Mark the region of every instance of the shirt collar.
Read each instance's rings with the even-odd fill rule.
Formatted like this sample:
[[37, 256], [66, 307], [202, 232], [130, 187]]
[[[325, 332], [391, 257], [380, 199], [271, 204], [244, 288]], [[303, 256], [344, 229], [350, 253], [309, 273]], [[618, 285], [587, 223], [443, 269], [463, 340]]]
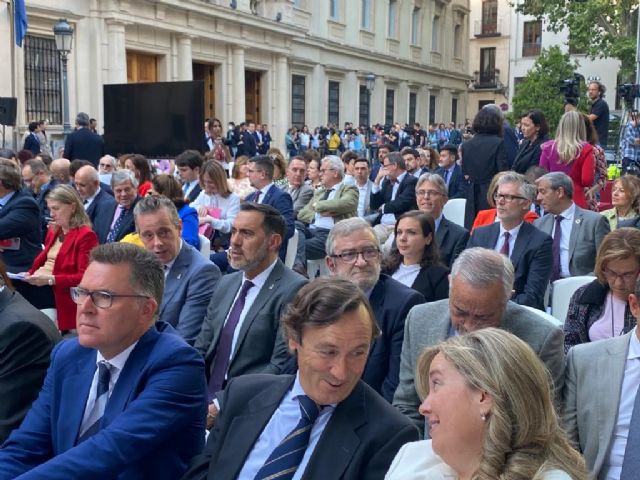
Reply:
[[[308, 395], [307, 394], [300, 383], [300, 371], [298, 370], [293, 384], [291, 390], [291, 398], [298, 400], [297, 397], [302, 396]], [[333, 403], [328, 405], [319, 405], [320, 408], [326, 407], [328, 406], [334, 408], [337, 406], [337, 403]]]
[[[523, 223], [522, 221], [519, 225], [512, 229], [507, 232], [509, 232], [511, 237], [516, 237]], [[499, 223], [500, 227], [500, 236], [501, 236], [508, 230], [505, 230], [501, 222]]]
[[272, 185], [274, 185], [273, 182], [268, 184], [261, 189], [259, 190], [263, 193], [260, 194], [263, 195], [263, 199], [267, 194]]
[[575, 203], [572, 202], [570, 206], [564, 211], [560, 214], [565, 219], [573, 220], [573, 219], [575, 215]]
[[180, 253], [183, 247], [183, 241], [184, 240], [180, 239], [180, 245], [177, 253], [175, 257], [170, 261], [165, 264], [166, 268], [167, 266], [167, 271], [170, 271], [172, 267]]
[[397, 177], [396, 181], [399, 185], [401, 183], [407, 174], [406, 170], [405, 172], [401, 174], [401, 175]]
[[634, 327], [631, 334], [627, 359], [633, 359], [640, 358], [640, 341], [637, 335], [637, 327]]
[[100, 351], [97, 351], [96, 362], [96, 366], [102, 361], [106, 361], [119, 372], [123, 369], [126, 362], [130, 354], [137, 344], [139, 340], [136, 340], [134, 343], [118, 354], [109, 360], [105, 360], [104, 356], [102, 355]]
[[98, 187], [98, 188], [94, 194], [85, 200], [85, 202], [90, 203], [93, 201], [100, 192], [101, 191], [101, 187]]
[[0, 205], [5, 206], [8, 202], [16, 192], [14, 191], [10, 191], [8, 194], [3, 197], [0, 198]]
[[255, 287], [261, 288], [265, 284], [268, 277], [270, 275], [278, 260], [277, 256], [273, 263], [263, 271], [257, 275], [252, 279], [248, 279], [245, 273], [243, 273], [243, 283], [248, 280], [252, 282]]

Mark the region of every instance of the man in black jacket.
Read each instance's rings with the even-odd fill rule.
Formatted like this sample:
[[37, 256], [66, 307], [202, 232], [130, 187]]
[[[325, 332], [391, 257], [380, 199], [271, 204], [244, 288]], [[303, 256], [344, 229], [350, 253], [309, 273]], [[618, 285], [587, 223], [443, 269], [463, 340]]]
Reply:
[[102, 137], [91, 131], [89, 127], [90, 119], [86, 113], [80, 111], [76, 118], [76, 130], [67, 137], [64, 148], [64, 157], [70, 160], [79, 159], [89, 161], [98, 169], [99, 159], [105, 154], [104, 149], [104, 141]]

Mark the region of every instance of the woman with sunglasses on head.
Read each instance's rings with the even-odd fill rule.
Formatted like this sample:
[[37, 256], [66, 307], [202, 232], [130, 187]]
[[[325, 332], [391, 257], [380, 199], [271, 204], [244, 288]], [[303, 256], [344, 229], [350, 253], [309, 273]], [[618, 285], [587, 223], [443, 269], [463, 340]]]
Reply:
[[429, 302], [448, 298], [449, 285], [448, 278], [449, 270], [439, 262], [439, 253], [437, 243], [435, 239], [435, 223], [432, 215], [419, 211], [410, 211], [400, 216], [396, 223], [394, 233], [395, 242], [389, 254], [384, 260], [382, 266], [382, 271], [403, 284], [421, 293], [425, 298]]
[[566, 352], [574, 345], [617, 336], [627, 333], [636, 326], [636, 320], [629, 309], [628, 296], [634, 292], [636, 280], [640, 271], [640, 230], [633, 228], [619, 228], [604, 237], [597, 254], [595, 268], [596, 279], [577, 289], [571, 298], [564, 327]]

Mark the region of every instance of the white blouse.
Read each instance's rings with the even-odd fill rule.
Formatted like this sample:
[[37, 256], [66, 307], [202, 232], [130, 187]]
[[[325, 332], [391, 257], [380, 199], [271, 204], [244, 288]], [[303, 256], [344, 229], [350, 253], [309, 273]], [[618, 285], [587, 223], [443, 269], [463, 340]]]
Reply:
[[234, 192], [225, 198], [218, 194], [209, 195], [203, 190], [194, 201], [189, 204], [192, 207], [197, 210], [201, 207], [213, 208], [217, 208], [221, 210], [221, 219], [212, 219], [211, 226], [222, 233], [229, 233], [234, 220], [240, 209], [240, 198]]

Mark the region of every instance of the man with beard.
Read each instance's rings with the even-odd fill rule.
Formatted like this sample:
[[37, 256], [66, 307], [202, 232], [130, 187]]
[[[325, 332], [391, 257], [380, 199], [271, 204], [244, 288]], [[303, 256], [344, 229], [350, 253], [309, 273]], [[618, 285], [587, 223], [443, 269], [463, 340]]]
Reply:
[[356, 283], [369, 299], [377, 324], [383, 334], [374, 340], [362, 379], [391, 403], [398, 382], [399, 366], [405, 319], [410, 309], [415, 305], [425, 302], [423, 295], [386, 275], [381, 273], [381, 259], [380, 244], [371, 226], [363, 218], [353, 217], [339, 222], [331, 229], [326, 244], [326, 263], [332, 275], [346, 278]]
[[281, 334], [279, 318], [297, 292], [307, 282], [304, 277], [286, 268], [278, 257], [278, 252], [286, 231], [285, 221], [278, 211], [270, 205], [245, 202], [233, 222], [228, 256], [231, 267], [239, 271], [222, 277], [209, 303], [200, 333], [196, 339], [194, 347], [205, 357], [205, 371], [207, 376], [210, 415], [215, 416], [216, 410], [212, 402], [217, 392], [223, 389], [229, 379], [248, 373], [280, 373], [289, 358], [289, 352]]
[[409, 313], [406, 320], [400, 365], [399, 383], [392, 403], [414, 421], [419, 430], [424, 432], [425, 422], [417, 410], [421, 402], [415, 387], [415, 375], [417, 359], [424, 348], [433, 346], [451, 336], [490, 327], [505, 329], [527, 343], [546, 365], [554, 382], [555, 390], [559, 397], [564, 381], [563, 373], [564, 363], [564, 339], [562, 330], [530, 310], [510, 301], [514, 280], [514, 269], [510, 259], [494, 250], [477, 247], [464, 250], [454, 263], [451, 271], [449, 298], [414, 307]]

